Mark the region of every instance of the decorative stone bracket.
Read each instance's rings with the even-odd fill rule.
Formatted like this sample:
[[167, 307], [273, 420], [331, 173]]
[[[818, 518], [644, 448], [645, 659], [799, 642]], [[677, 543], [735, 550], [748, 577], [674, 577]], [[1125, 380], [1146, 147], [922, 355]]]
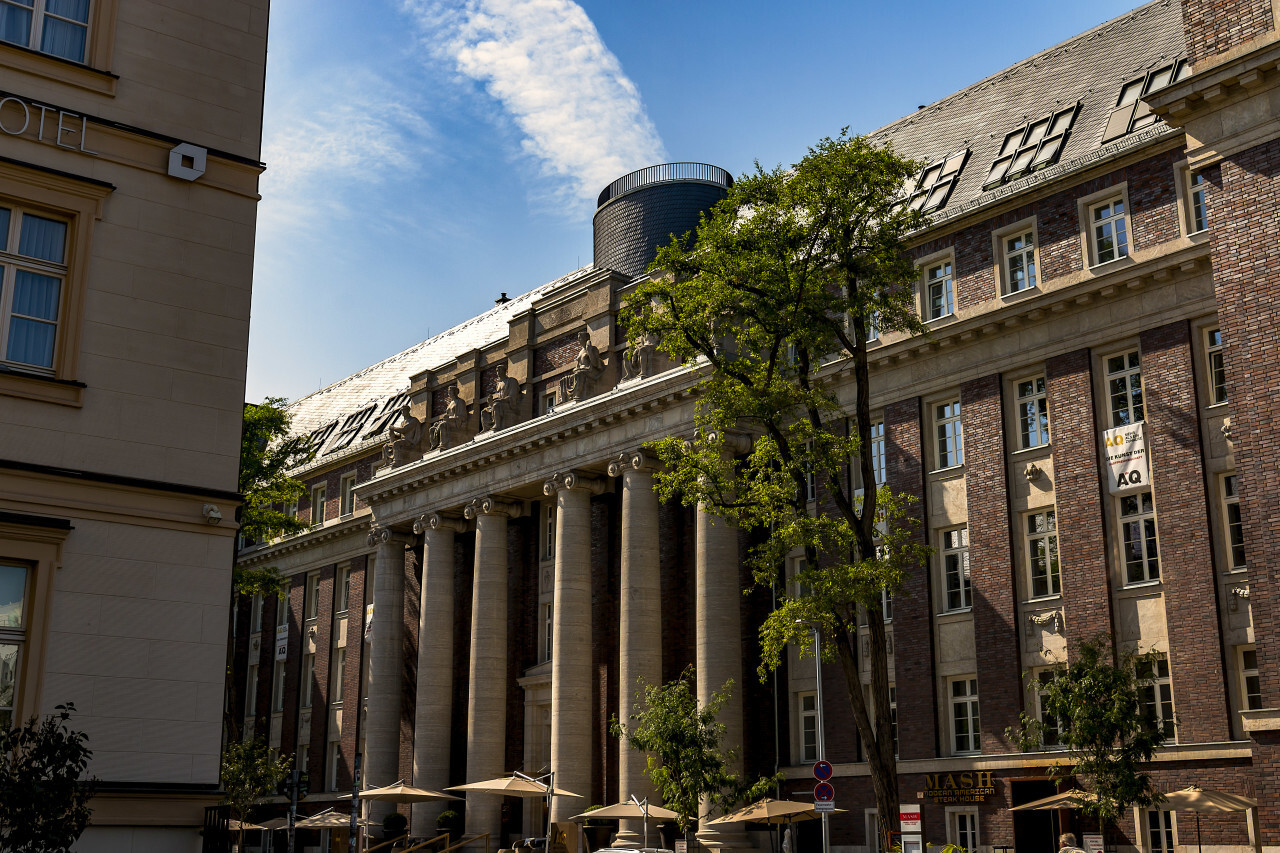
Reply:
[[1034, 636], [1036, 628], [1043, 628], [1052, 633], [1061, 633], [1063, 629], [1061, 611], [1055, 611], [1039, 614], [1027, 614], [1026, 633], [1028, 637]]

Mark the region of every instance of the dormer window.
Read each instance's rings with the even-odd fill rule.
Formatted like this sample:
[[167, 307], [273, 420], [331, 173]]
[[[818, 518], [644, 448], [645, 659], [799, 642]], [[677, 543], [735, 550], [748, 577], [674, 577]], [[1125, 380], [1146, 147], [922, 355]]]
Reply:
[[1015, 179], [1057, 161], [1079, 108], [1078, 102], [1064, 109], [1038, 117], [1008, 134], [984, 184], [985, 190], [1004, 182]]
[[355, 440], [360, 430], [373, 415], [375, 410], [374, 406], [370, 405], [346, 418], [331, 447], [326, 451], [326, 455], [345, 449]]
[[1190, 73], [1190, 65], [1183, 59], [1172, 64], [1161, 66], [1125, 83], [1122, 87], [1116, 105], [1109, 118], [1101, 142], [1105, 143], [1121, 138], [1139, 129], [1155, 124], [1159, 119], [1141, 99], [1152, 93], [1184, 78]]
[[946, 204], [969, 154], [969, 150], [965, 148], [927, 165], [915, 185], [909, 189], [906, 202], [910, 209], [927, 213], [941, 208]]

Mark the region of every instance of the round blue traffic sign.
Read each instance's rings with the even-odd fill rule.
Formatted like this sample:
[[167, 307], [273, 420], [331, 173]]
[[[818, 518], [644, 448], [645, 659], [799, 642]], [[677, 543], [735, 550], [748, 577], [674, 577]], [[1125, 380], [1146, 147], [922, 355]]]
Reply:
[[832, 766], [828, 761], [820, 760], [813, 765], [813, 777], [820, 781], [825, 781], [830, 779], [833, 774]]
[[834, 800], [835, 792], [833, 785], [826, 781], [817, 783], [814, 788], [814, 798], [816, 802], [829, 802]]

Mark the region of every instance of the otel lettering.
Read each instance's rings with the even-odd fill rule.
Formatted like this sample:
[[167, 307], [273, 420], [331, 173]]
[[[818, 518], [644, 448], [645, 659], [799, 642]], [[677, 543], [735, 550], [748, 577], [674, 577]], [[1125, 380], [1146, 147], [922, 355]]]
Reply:
[[[61, 148], [95, 156], [100, 153], [86, 148], [86, 138], [88, 119], [82, 115], [11, 95], [0, 98], [0, 132], [12, 136], [24, 136], [33, 130], [36, 141], [50, 143]], [[71, 144], [65, 141], [69, 136]]]

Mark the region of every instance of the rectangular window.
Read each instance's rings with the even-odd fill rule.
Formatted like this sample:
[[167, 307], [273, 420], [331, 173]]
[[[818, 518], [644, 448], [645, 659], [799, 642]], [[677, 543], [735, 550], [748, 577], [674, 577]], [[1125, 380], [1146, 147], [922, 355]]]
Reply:
[[252, 717], [256, 715], [257, 705], [257, 688], [259, 673], [259, 665], [253, 664], [248, 667], [246, 684], [245, 705], [245, 717]]
[[1025, 537], [1030, 577], [1031, 597], [1036, 598], [1060, 595], [1061, 585], [1055, 511], [1050, 509], [1026, 515]]
[[1145, 417], [1142, 387], [1140, 356], [1138, 350], [1106, 358], [1107, 385], [1112, 428], [1132, 425], [1144, 421]]
[[[68, 223], [12, 208], [0, 206], [0, 351], [4, 362], [20, 367], [49, 371], [53, 369], [66, 275]], [[4, 26], [4, 9], [11, 8], [5, 0], [0, 0], [0, 33]]]
[[952, 611], [965, 609], [971, 607], [971, 591], [967, 527], [942, 532], [942, 555], [945, 591], [946, 611]]
[[950, 694], [953, 746], [953, 754], [975, 754], [981, 751], [977, 678], [963, 678], [950, 681]]
[[1203, 173], [1196, 173], [1189, 176], [1188, 183], [1189, 223], [1191, 227], [1191, 232], [1196, 233], [1207, 229], [1207, 213], [1205, 192], [1206, 184]]
[[891, 684], [889, 688], [890, 721], [891, 729], [891, 735], [894, 745], [894, 753], [896, 757], [898, 753], [898, 715], [896, 699], [896, 686]]
[[1020, 445], [1023, 450], [1049, 444], [1049, 417], [1047, 407], [1046, 381], [1044, 375], [1018, 382], [1016, 387]]
[[315, 654], [306, 654], [303, 658], [301, 694], [301, 708], [308, 708], [312, 707], [313, 694], [313, 684], [315, 669]]
[[350, 575], [351, 571], [349, 566], [345, 566], [338, 569], [335, 584], [335, 613], [342, 614], [348, 610], [350, 593]]
[[876, 311], [870, 311], [866, 318], [866, 343], [873, 343], [879, 339], [880, 331], [880, 312]]
[[1151, 491], [1119, 497], [1121, 537], [1127, 584], [1158, 580], [1160, 576], [1156, 522]]
[[286, 584], [281, 590], [277, 597], [276, 618], [276, 623], [277, 627], [287, 625], [289, 620], [289, 588]]
[[1056, 672], [1052, 670], [1041, 670], [1036, 677], [1036, 708], [1037, 718], [1041, 724], [1041, 746], [1046, 747], [1057, 747], [1060, 743], [1060, 733], [1058, 721], [1046, 708], [1046, 704], [1050, 685], [1057, 676]]
[[938, 469], [947, 468], [963, 464], [964, 459], [960, 401], [955, 400], [935, 406], [935, 422], [937, 445]]
[[1140, 661], [1137, 667], [1137, 677], [1143, 683], [1140, 687], [1141, 713], [1149, 726], [1163, 731], [1165, 737], [1172, 742], [1175, 736], [1175, 721], [1169, 665], [1167, 657], [1162, 655], [1157, 657]]
[[887, 480], [885, 430], [884, 421], [879, 421], [872, 424], [870, 430], [870, 444], [871, 462], [875, 486], [878, 488], [886, 484]]
[[1241, 698], [1241, 704], [1245, 710], [1260, 710], [1263, 706], [1256, 649], [1251, 645], [1239, 648], [1239, 663]]
[[542, 606], [542, 624], [543, 636], [542, 655], [541, 660], [544, 662], [552, 660], [554, 640], [554, 624], [553, 620], [554, 610], [552, 602], [545, 602]]
[[948, 813], [948, 841], [970, 853], [976, 853], [979, 844], [978, 827], [978, 817], [976, 809], [965, 809]]
[[1244, 536], [1237, 486], [1237, 475], [1232, 474], [1222, 477], [1224, 510], [1228, 549], [1227, 560], [1229, 571], [1242, 570], [1246, 568]]
[[342, 476], [340, 483], [340, 515], [345, 517], [353, 514], [355, 501], [354, 490], [357, 480], [357, 476], [354, 472]]
[[1037, 281], [1034, 232], [1028, 231], [1023, 233], [1005, 236], [1001, 238], [1004, 255], [1005, 292], [1009, 294], [1036, 287]]
[[279, 713], [283, 711], [285, 694], [285, 661], [277, 661], [274, 666], [273, 676], [272, 699], [272, 709], [273, 713]]
[[543, 517], [543, 559], [549, 560], [555, 557], [556, 504], [552, 501], [544, 504]]
[[1174, 833], [1175, 829], [1174, 812], [1152, 809], [1147, 811], [1146, 825], [1149, 844], [1148, 853], [1175, 853]]
[[892, 621], [893, 617], [893, 593], [888, 589], [884, 587], [881, 591], [881, 600], [883, 621], [887, 623]]
[[1223, 352], [1223, 342], [1221, 330], [1216, 328], [1208, 331], [1206, 338], [1206, 351], [1208, 367], [1211, 404], [1220, 404], [1228, 401], [1227, 392], [1226, 375]]
[[0, 0], [0, 40], [80, 63], [85, 63], [90, 7], [90, 0]]
[[312, 620], [318, 618], [319, 608], [319, 586], [320, 578], [319, 573], [311, 573], [307, 575], [305, 594], [305, 619]]
[[329, 743], [328, 770], [328, 791], [335, 792], [339, 790], [339, 772], [341, 764], [341, 741], [333, 741]]
[[343, 687], [346, 651], [345, 647], [340, 647], [333, 650], [331, 659], [329, 684], [330, 690], [330, 704], [340, 707], [343, 703]]
[[260, 594], [256, 594], [252, 597], [251, 604], [251, 614], [250, 619], [251, 633], [256, 633], [261, 632], [263, 625], [263, 599]]
[[1118, 198], [1089, 207], [1089, 217], [1095, 264], [1099, 265], [1129, 256], [1128, 231], [1124, 200]]
[[25, 605], [27, 597], [28, 567], [12, 563], [0, 563], [0, 731], [8, 731], [16, 720], [18, 709], [19, 668], [26, 636], [26, 624]]
[[556, 393], [553, 391], [544, 394], [542, 398], [542, 415], [549, 415], [554, 413], [556, 405]]
[[311, 517], [310, 522], [312, 526], [320, 525], [325, 521], [325, 514], [326, 487], [322, 485], [313, 488], [311, 496]]
[[954, 314], [954, 299], [951, 261], [947, 261], [940, 264], [929, 267], [926, 276], [926, 318], [930, 321], [939, 319]]
[[818, 717], [816, 693], [811, 692], [799, 694], [800, 742], [800, 762], [807, 763], [817, 761], [819, 757], [818, 752]]

